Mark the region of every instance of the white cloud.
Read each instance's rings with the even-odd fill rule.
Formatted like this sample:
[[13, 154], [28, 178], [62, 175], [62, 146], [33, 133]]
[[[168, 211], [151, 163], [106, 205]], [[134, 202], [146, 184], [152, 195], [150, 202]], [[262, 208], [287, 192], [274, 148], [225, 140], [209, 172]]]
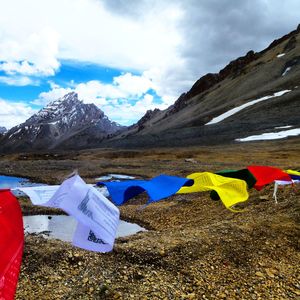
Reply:
[[144, 115], [147, 110], [156, 108], [165, 109], [170, 103], [170, 99], [166, 98], [162, 104], [153, 103], [153, 96], [148, 92], [154, 87], [153, 83], [150, 79], [143, 75], [140, 76], [129, 73], [124, 74], [116, 77], [115, 76], [111, 84], [104, 83], [95, 80], [84, 83], [80, 83], [71, 87], [63, 88], [52, 82], [50, 82], [51, 90], [47, 92], [42, 92], [37, 99], [33, 101], [34, 104], [45, 105], [50, 102], [59, 98], [72, 91], [78, 93], [80, 99], [87, 103], [93, 103], [103, 110], [109, 118], [124, 125], [130, 125]]
[[[83, 62], [89, 62], [142, 74], [141, 76], [135, 76], [128, 72], [120, 76], [111, 84], [105, 84], [95, 79], [86, 83], [74, 84], [68, 88], [52, 87], [51, 91], [43, 93], [33, 102], [42, 104], [59, 97], [71, 90], [76, 90], [83, 99], [102, 105], [118, 105], [126, 103], [127, 97], [142, 99], [150, 87], [162, 98], [164, 107], [171, 104], [183, 93], [187, 91], [198, 78], [208, 72], [216, 72], [230, 61], [252, 49], [259, 51], [274, 39], [296, 28], [299, 19], [298, 12], [300, 8], [299, 1], [293, 0], [280, 1], [272, 0], [219, 1], [215, 0], [177, 0], [171, 1], [149, 0], [43, 0], [12, 0], [8, 1], [0, 0], [1, 13], [0, 24], [0, 69], [8, 75], [0, 77], [0, 82], [19, 85], [32, 84], [36, 76], [53, 76], [59, 69], [59, 60], [66, 59]], [[128, 101], [128, 112], [133, 114], [132, 107], [138, 112], [142, 108], [137, 105], [131, 105]], [[153, 104], [146, 101], [144, 111]]]
[[104, 99], [125, 99], [123, 98], [137, 99], [141, 97], [150, 90], [154, 87], [152, 81], [143, 75], [140, 76], [129, 73], [124, 74], [119, 76], [114, 77], [112, 83], [110, 84], [95, 80], [89, 81], [85, 83], [74, 84], [73, 82], [71, 85], [72, 87], [63, 88], [53, 82], [49, 82], [51, 90], [47, 92], [43, 92], [38, 96], [40, 97], [32, 102], [35, 104], [44, 105], [51, 101], [55, 100], [72, 91], [77, 92], [79, 96], [84, 102], [89, 103], [100, 103], [105, 104]]
[[72, 91], [74, 91], [70, 88], [62, 88], [56, 85], [54, 85], [52, 89], [49, 91], [40, 93], [39, 98], [31, 102], [36, 105], [40, 105], [44, 106], [48, 103], [57, 99]]
[[1, 99], [0, 100], [0, 108], [1, 106], [0, 115], [0, 126], [4, 126], [8, 129], [21, 123], [28, 119], [31, 115], [32, 115], [37, 112], [36, 111], [26, 104], [21, 102], [11, 102], [7, 100]]
[[53, 0], [49, 1], [29, 0], [25, 2], [18, 0], [5, 1], [1, 0], [1, 15], [6, 16], [0, 20], [0, 27], [5, 35], [12, 37], [6, 44], [17, 53], [24, 38], [29, 36], [27, 46], [35, 45], [39, 38], [36, 34], [36, 28], [51, 28], [52, 35], [50, 49], [56, 50], [55, 32], [60, 34], [60, 41], [59, 58], [96, 62], [108, 66], [112, 66], [122, 69], [129, 69], [144, 70], [165, 61], [167, 57], [174, 56], [174, 50], [181, 40], [175, 26], [180, 18], [180, 11], [176, 4], [171, 4], [163, 8], [157, 5], [151, 9], [143, 13], [143, 18], [133, 19], [116, 15], [105, 8], [101, 1], [89, 0]]
[[19, 86], [34, 85], [38, 85], [39, 81], [35, 79], [32, 79], [28, 77], [24, 76], [12, 76], [14, 77], [6, 76], [0, 76], [0, 82], [8, 85]]
[[139, 97], [141, 96], [150, 89], [154, 87], [152, 81], [148, 78], [144, 76], [139, 76], [133, 75], [130, 73], [126, 73], [126, 74], [116, 77], [115, 77], [113, 81], [114, 85], [117, 85], [119, 90], [123, 92], [127, 95], [135, 95]]
[[106, 84], [96, 80], [93, 80], [86, 83], [81, 83], [74, 87], [76, 91], [79, 95], [85, 102], [90, 102], [95, 100], [93, 99], [104, 98], [112, 99], [119, 98], [139, 98], [149, 90], [153, 88], [153, 84], [151, 80], [146, 77], [142, 75], [141, 76], [133, 75], [130, 73], [126, 73], [124, 74], [113, 78], [112, 84]]
[[[184, 12], [178, 3], [166, 2], [162, 4], [158, 1], [154, 1], [151, 5], [147, 3], [147, 9], [141, 8], [135, 17], [119, 15], [107, 8], [102, 1], [94, 0], [51, 0], [46, 1], [34, 0], [23, 1], [17, 0], [0, 0], [1, 8], [0, 29], [0, 61], [4, 61], [0, 68], [8, 74], [14, 74], [51, 76], [59, 69], [58, 59], [69, 59], [77, 61], [87, 61], [123, 70], [133, 70], [141, 72], [157, 68], [162, 75], [158, 78], [152, 78], [160, 88], [164, 86], [165, 79], [170, 75], [169, 66], [177, 66], [177, 62], [181, 60], [180, 47], [182, 36], [178, 29], [179, 23], [184, 16]], [[125, 84], [130, 84], [132, 78], [127, 75], [120, 79], [119, 85], [123, 86], [122, 90], [126, 93], [128, 88]], [[173, 97], [177, 96], [179, 83], [175, 82], [176, 88], [171, 91]], [[179, 74], [178, 67], [171, 70]], [[161, 96], [165, 96], [163, 87], [161, 89]]]
[[126, 94], [121, 91], [116, 85], [110, 84], [105, 84], [99, 81], [95, 80], [85, 83], [81, 83], [79, 84], [75, 87], [75, 91], [79, 94], [79, 97], [88, 103], [88, 102], [92, 102], [96, 99], [100, 97], [103, 98], [122, 98], [126, 96]]
[[147, 110], [152, 110], [156, 108], [163, 109], [167, 108], [167, 105], [163, 104], [158, 104], [153, 102], [153, 96], [150, 94], [145, 94], [143, 98], [140, 99], [133, 104], [126, 100], [112, 103], [113, 102], [109, 102], [109, 104], [100, 107], [109, 118], [123, 125], [130, 125], [134, 123], [140, 119], [144, 115]]
[[58, 69], [60, 64], [57, 58], [58, 52], [58, 42], [59, 40], [58, 35], [53, 29], [45, 28], [37, 32], [33, 32], [16, 37], [12, 37], [9, 33], [4, 30], [0, 40], [0, 71], [2, 71], [9, 75], [38, 76], [53, 76]]

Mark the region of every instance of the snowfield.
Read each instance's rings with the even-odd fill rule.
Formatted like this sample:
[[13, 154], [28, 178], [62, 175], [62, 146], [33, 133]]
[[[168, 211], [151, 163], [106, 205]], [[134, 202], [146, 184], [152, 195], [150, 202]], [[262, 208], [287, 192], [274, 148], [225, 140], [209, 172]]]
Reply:
[[272, 95], [262, 97], [258, 99], [253, 100], [242, 105], [238, 107], [236, 107], [224, 113], [219, 116], [214, 118], [209, 122], [204, 125], [209, 125], [218, 123], [231, 116], [242, 110], [259, 102], [261, 102], [275, 97], [279, 97], [291, 91], [292, 90], [284, 90], [275, 93]]
[[283, 73], [282, 72], [282, 76], [285, 76], [291, 69], [291, 67], [287, 67]]
[[277, 57], [279, 58], [284, 56], [286, 54], [284, 53], [280, 53], [282, 54], [278, 54]]
[[245, 142], [250, 141], [267, 140], [282, 139], [291, 136], [296, 136], [300, 135], [300, 128], [296, 128], [294, 129], [286, 130], [277, 132], [269, 133], [264, 133], [260, 135], [257, 135], [249, 136], [245, 138], [235, 139], [236, 141]]

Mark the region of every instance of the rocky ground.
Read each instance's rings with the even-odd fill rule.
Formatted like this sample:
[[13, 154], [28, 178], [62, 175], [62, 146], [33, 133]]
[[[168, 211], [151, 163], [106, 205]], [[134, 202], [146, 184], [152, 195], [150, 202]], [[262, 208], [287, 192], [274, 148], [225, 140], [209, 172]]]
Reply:
[[[272, 198], [273, 187], [270, 186], [259, 192], [252, 190], [242, 213], [233, 213], [225, 209], [221, 202], [212, 201], [209, 197], [209, 193], [200, 193], [188, 195], [176, 195], [158, 203], [152, 204], [141, 210], [141, 204], [146, 201], [146, 196], [140, 196], [120, 208], [122, 219], [137, 222], [149, 230], [130, 237], [117, 239], [113, 252], [105, 254], [95, 253], [82, 250], [60, 241], [45, 239], [41, 236], [31, 235], [26, 236], [24, 255], [16, 299], [300, 299], [300, 186], [288, 187], [279, 190], [277, 206]], [[30, 177], [42, 182], [57, 183], [76, 167], [80, 173], [87, 181], [92, 182], [94, 177], [111, 172], [116, 173], [136, 175], [142, 178], [147, 178], [163, 173], [183, 176], [196, 171], [214, 171], [226, 168], [241, 168], [251, 164], [262, 164], [288, 168], [300, 169], [299, 142], [294, 140], [288, 142], [266, 143], [209, 148], [167, 149], [140, 151], [124, 151], [98, 150], [73, 153], [4, 156], [0, 158], [0, 173]], [[24, 197], [21, 201], [24, 214], [43, 213], [42, 208], [33, 208]], [[56, 213], [56, 211], [45, 211], [44, 213]]]

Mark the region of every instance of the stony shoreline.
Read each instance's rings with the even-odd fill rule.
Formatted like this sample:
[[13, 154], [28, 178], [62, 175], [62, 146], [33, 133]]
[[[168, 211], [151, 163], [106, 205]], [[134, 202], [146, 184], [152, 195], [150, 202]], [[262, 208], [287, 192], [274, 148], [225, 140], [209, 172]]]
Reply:
[[[140, 210], [141, 204], [146, 201], [146, 197], [138, 197], [120, 208], [122, 219], [137, 222], [149, 230], [130, 237], [117, 239], [113, 252], [104, 254], [90, 252], [73, 247], [69, 244], [56, 240], [49, 240], [36, 235], [26, 235], [23, 261], [16, 299], [300, 299], [300, 187], [288, 187], [279, 190], [277, 206], [272, 198], [273, 187], [269, 186], [260, 192], [251, 189], [249, 201], [245, 204], [244, 213], [233, 213], [225, 209], [222, 203], [210, 200], [208, 193], [174, 196]], [[193, 149], [194, 153], [182, 150], [169, 153], [162, 150], [158, 153], [138, 153], [132, 157], [128, 154], [114, 153], [115, 158], [104, 157], [109, 152], [78, 153], [76, 161], [71, 158], [58, 161], [31, 158], [25, 162], [14, 157], [9, 164], [8, 157], [0, 159], [0, 172], [5, 171], [4, 166], [10, 166], [10, 175], [20, 172], [25, 176], [29, 175], [36, 176], [36, 170], [43, 169], [41, 176], [47, 183], [57, 180], [71, 169], [77, 164], [83, 177], [90, 182], [95, 174], [100, 175], [107, 173], [135, 174], [153, 176], [159, 173], [186, 175], [192, 171], [220, 170], [222, 168], [242, 167], [255, 161], [261, 164], [276, 165], [280, 167], [296, 167], [300, 165], [299, 155], [295, 157], [295, 151], [300, 148], [289, 145], [289, 151], [278, 144], [278, 152], [274, 155], [274, 147], [260, 152], [260, 156], [252, 156], [255, 148], [242, 152], [237, 148], [227, 152], [222, 149]], [[33, 209], [27, 199], [23, 197], [20, 201], [25, 214], [38, 213], [54, 214], [58, 211], [44, 211], [40, 208]], [[185, 161], [191, 156], [196, 163]], [[212, 160], [213, 153], [217, 159]]]

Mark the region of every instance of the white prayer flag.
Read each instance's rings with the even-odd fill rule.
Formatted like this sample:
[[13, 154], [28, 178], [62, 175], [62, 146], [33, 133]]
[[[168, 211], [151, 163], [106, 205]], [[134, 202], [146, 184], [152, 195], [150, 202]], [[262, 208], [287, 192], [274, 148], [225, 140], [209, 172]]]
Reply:
[[60, 208], [77, 219], [79, 223], [73, 238], [73, 244], [88, 250], [104, 252], [112, 250], [119, 221], [119, 209], [106, 198], [95, 188], [86, 184], [78, 175], [76, 175], [64, 181], [54, 195], [47, 203], [48, 206]]
[[[41, 186], [23, 187], [18, 187], [11, 190], [19, 190], [21, 191], [29, 197], [32, 203], [32, 204], [37, 205], [50, 207], [54, 207], [58, 208], [59, 207], [58, 203], [55, 202], [59, 200], [54, 201], [50, 201], [50, 200], [54, 195], [57, 191], [59, 189], [60, 185], [45, 185]], [[87, 184], [87, 186], [92, 187], [93, 185], [91, 184]], [[58, 197], [59, 196], [54, 197], [57, 199]]]
[[89, 227], [82, 224], [78, 222], [73, 238], [73, 245], [87, 250], [99, 252], [108, 252], [112, 250], [113, 248], [113, 242], [109, 243], [105, 242], [102, 238], [96, 235]]
[[16, 188], [16, 189], [21, 191], [26, 194], [34, 205], [42, 205], [42, 206], [47, 202], [48, 202], [58, 189], [59, 185], [48, 186], [44, 186], [24, 187], [20, 187]]
[[278, 201], [277, 200], [277, 196], [278, 186], [281, 185], [291, 185], [295, 183], [299, 183], [300, 181], [298, 180], [285, 181], [279, 180], [275, 180], [274, 183], [274, 188], [273, 197], [277, 205]]

